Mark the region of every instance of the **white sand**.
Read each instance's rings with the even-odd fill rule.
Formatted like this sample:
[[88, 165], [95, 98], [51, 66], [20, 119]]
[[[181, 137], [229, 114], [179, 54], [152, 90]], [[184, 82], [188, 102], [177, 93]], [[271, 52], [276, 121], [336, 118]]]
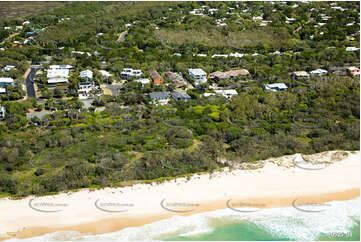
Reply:
[[[189, 180], [182, 178], [160, 184], [139, 184], [131, 187], [115, 188], [108, 188], [94, 191], [82, 190], [78, 192], [62, 194], [37, 198], [31, 196], [21, 200], [0, 199], [0, 237], [7, 237], [32, 227], [61, 228], [94, 222], [110, 218], [137, 218], [141, 219], [147, 216], [178, 215], [182, 214], [169, 212], [161, 207], [160, 202], [165, 199], [165, 205], [170, 202], [189, 203], [196, 203], [200, 206], [177, 207], [169, 205], [169, 208], [180, 211], [194, 209], [192, 213], [202, 210], [202, 205], [207, 206], [213, 203], [222, 202], [223, 205], [216, 208], [225, 208], [225, 201], [232, 199], [253, 199], [309, 196], [346, 191], [347, 189], [360, 189], [360, 152], [354, 152], [345, 159], [319, 170], [306, 170], [298, 168], [290, 168], [280, 167], [272, 163], [266, 163], [265, 168], [254, 170], [237, 170], [213, 173], [211, 176], [207, 174], [195, 175]], [[29, 200], [33, 198], [32, 206], [45, 210], [62, 210], [58, 212], [47, 213], [36, 211], [29, 206]], [[96, 208], [95, 203], [99, 198], [98, 205], [102, 208], [110, 210], [119, 210], [128, 209], [128, 211], [115, 213], [106, 212]], [[60, 203], [68, 206], [36, 206], [35, 202]], [[129, 206], [102, 206], [103, 202], [126, 203]], [[96, 234], [101, 231], [92, 231]]]

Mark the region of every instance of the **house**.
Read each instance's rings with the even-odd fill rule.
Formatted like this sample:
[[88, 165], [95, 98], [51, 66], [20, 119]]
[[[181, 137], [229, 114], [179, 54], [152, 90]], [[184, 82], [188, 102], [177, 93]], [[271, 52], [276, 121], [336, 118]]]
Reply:
[[150, 73], [150, 75], [153, 81], [154, 85], [162, 85], [164, 84], [164, 80], [156, 70], [151, 70]]
[[5, 88], [6, 89], [8, 85], [15, 85], [15, 83], [13, 79], [12, 78], [4, 77], [0, 77], [0, 86], [1, 88]]
[[15, 66], [11, 65], [5, 65], [7, 66], [3, 67], [2, 71], [5, 72], [7, 72], [11, 70], [17, 68]]
[[343, 67], [331, 67], [330, 69], [329, 67], [329, 72], [335, 75], [342, 76], [346, 76], [347, 74], [346, 69]]
[[306, 79], [310, 77], [310, 75], [305, 71], [294, 71], [296, 72], [292, 72], [291, 75], [293, 79]]
[[85, 70], [80, 72], [80, 77], [85, 78], [89, 80], [91, 80], [93, 77], [93, 72], [90, 70]]
[[219, 80], [226, 79], [234, 78], [240, 76], [246, 76], [250, 74], [248, 70], [244, 69], [239, 69], [237, 70], [232, 70], [225, 72], [219, 72], [221, 71], [214, 72], [210, 74], [210, 78], [213, 79]]
[[360, 74], [360, 69], [356, 67], [352, 66], [347, 68], [348, 73], [352, 75], [353, 76], [359, 76]]
[[121, 77], [126, 79], [136, 77], [140, 77], [142, 75], [142, 71], [140, 70], [134, 70], [130, 68], [124, 68], [122, 72], [120, 73]]
[[202, 96], [207, 97], [217, 95], [214, 93], [206, 93], [202, 94]]
[[5, 107], [1, 106], [0, 107], [0, 119], [6, 118], [5, 117], [6, 111]]
[[140, 79], [133, 80], [136, 82], [141, 83], [142, 87], [143, 87], [151, 82], [150, 81], [148, 78], [142, 78]]
[[281, 83], [274, 83], [272, 84], [265, 84], [264, 86], [266, 90], [270, 90], [274, 92], [276, 92], [286, 90], [289, 88], [285, 85], [287, 84]]
[[215, 93], [219, 95], [221, 95], [227, 98], [230, 98], [235, 95], [238, 95], [238, 92], [234, 89], [230, 89], [228, 90], [215, 90]]
[[78, 93], [79, 99], [89, 99], [91, 96], [91, 91], [93, 91], [95, 89], [94, 84], [93, 82], [88, 81], [86, 82], [80, 82], [78, 88]]
[[174, 83], [176, 87], [186, 86], [187, 84], [187, 83], [182, 76], [183, 75], [173, 72], [166, 72], [164, 73], [167, 78]]
[[185, 92], [173, 92], [172, 91], [171, 96], [176, 102], [181, 101], [186, 101], [191, 100], [191, 97]]
[[104, 77], [108, 78], [112, 76], [112, 74], [111, 74], [107, 71], [103, 70], [99, 70], [99, 73]]
[[327, 75], [328, 71], [323, 69], [317, 69], [310, 72], [310, 73], [312, 77], [318, 76], [322, 76]]
[[357, 51], [360, 49], [356, 47], [346, 47], [346, 51], [349, 52]]
[[69, 76], [69, 69], [48, 69], [47, 72], [47, 77], [48, 79], [55, 78], [68, 78]]
[[55, 85], [59, 83], [68, 83], [68, 79], [67, 78], [57, 77], [53, 77], [55, 78], [51, 78], [47, 80], [47, 83], [50, 84], [55, 84]]
[[1, 87], [0, 88], [0, 94], [2, 94], [6, 93], [6, 89]]
[[50, 64], [49, 69], [58, 70], [70, 69], [73, 67], [70, 65], [51, 65]]
[[154, 103], [164, 105], [168, 103], [169, 101], [169, 92], [152, 92], [148, 94], [149, 98], [152, 99], [152, 100]]
[[203, 69], [197, 68], [199, 69], [188, 69], [188, 72], [191, 78], [193, 78], [195, 81], [195, 85], [199, 85], [207, 82], [207, 73], [202, 70]]

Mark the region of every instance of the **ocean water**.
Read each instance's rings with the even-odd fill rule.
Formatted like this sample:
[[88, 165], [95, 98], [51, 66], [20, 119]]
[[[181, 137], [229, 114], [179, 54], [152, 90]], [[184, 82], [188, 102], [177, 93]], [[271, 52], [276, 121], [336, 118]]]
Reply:
[[180, 241], [190, 240], [205, 241], [215, 241], [219, 240], [234, 241], [240, 240], [257, 241], [295, 241], [299, 240], [308, 241], [318, 240], [327, 241], [333, 240], [352, 241], [360, 241], [360, 198], [346, 201], [336, 201], [328, 203], [328, 207], [321, 212], [308, 213], [298, 210], [293, 207], [262, 209], [254, 213], [237, 212], [230, 209], [226, 209], [203, 213], [185, 217], [176, 215], [169, 219], [156, 222], [139, 227], [127, 228], [116, 232], [98, 235], [87, 235], [76, 232], [65, 231], [48, 234], [37, 237], [22, 240], [24, 241], [51, 241], [64, 240], [83, 241], [94, 240], [98, 241], [121, 240], [134, 241], [138, 240], [169, 241], [173, 240]]

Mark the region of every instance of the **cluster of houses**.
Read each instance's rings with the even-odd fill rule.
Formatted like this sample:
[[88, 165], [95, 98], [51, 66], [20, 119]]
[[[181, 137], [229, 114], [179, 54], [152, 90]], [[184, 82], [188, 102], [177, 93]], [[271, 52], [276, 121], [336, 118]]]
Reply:
[[314, 70], [309, 73], [305, 71], [296, 71], [291, 73], [292, 78], [295, 79], [307, 79], [311, 77], [324, 76], [328, 74], [329, 73], [341, 76], [345, 76], [348, 74], [352, 76], [360, 76], [360, 69], [354, 66], [349, 66], [351, 67], [333, 67], [329, 68], [329, 70], [322, 69], [318, 69]]

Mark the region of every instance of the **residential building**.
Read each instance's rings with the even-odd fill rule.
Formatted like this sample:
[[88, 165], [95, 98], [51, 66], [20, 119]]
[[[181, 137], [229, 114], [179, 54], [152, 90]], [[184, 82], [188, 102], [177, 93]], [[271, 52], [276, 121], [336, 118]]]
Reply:
[[90, 70], [85, 70], [80, 72], [80, 77], [85, 78], [89, 80], [91, 80], [93, 77], [93, 72]]
[[1, 87], [0, 88], [0, 94], [2, 94], [6, 93], [6, 89]]
[[164, 84], [164, 80], [159, 73], [155, 70], [151, 70], [150, 73], [150, 75], [153, 81], [154, 85], [162, 85]]
[[108, 78], [112, 76], [112, 74], [107, 71], [103, 70], [99, 70], [99, 73], [104, 77]]
[[0, 77], [0, 86], [6, 87], [7, 85], [11, 85], [15, 84], [14, 81], [14, 79], [7, 77]]
[[188, 69], [188, 72], [191, 78], [193, 78], [195, 81], [195, 85], [199, 85], [207, 82], [207, 73], [202, 70], [203, 69], [197, 68], [199, 69]]
[[91, 96], [91, 91], [93, 91], [95, 89], [94, 84], [93, 82], [88, 81], [86, 82], [80, 82], [79, 84], [78, 91], [79, 99], [89, 99]]
[[293, 79], [308, 79], [310, 77], [309, 73], [308, 73], [305, 71], [294, 71], [296, 72], [292, 72], [291, 75]]
[[328, 71], [323, 69], [317, 69], [310, 72], [310, 73], [312, 77], [319, 76], [323, 76], [328, 74]]
[[59, 83], [68, 83], [68, 79], [67, 78], [57, 77], [59, 78], [56, 77], [48, 79], [47, 83], [50, 84], [55, 84], [55, 85]]
[[181, 101], [186, 101], [191, 100], [191, 97], [185, 92], [173, 92], [172, 91], [171, 96], [176, 102]]
[[152, 92], [148, 94], [149, 98], [152, 99], [152, 100], [154, 103], [164, 105], [168, 103], [169, 101], [169, 92]]
[[54, 69], [56, 70], [61, 69], [69, 69], [74, 68], [70, 65], [51, 65], [50, 64], [49, 69]]
[[227, 98], [230, 98], [235, 95], [238, 95], [238, 92], [234, 89], [230, 89], [228, 90], [215, 90], [215, 93], [219, 95], [221, 95]]
[[0, 107], [0, 119], [6, 118], [5, 117], [6, 111], [5, 107], [1, 106]]
[[356, 47], [346, 47], [346, 51], [350, 52], [357, 51], [360, 49]]
[[17, 68], [13, 65], [5, 65], [7, 66], [3, 67], [2, 71], [5, 72], [7, 72], [11, 70]]
[[143, 87], [151, 82], [150, 81], [148, 78], [140, 78], [142, 79], [137, 79], [133, 81], [141, 83], [142, 87]]
[[69, 69], [48, 69], [47, 72], [47, 77], [48, 79], [57, 78], [68, 78], [69, 76]]
[[122, 72], [120, 73], [121, 77], [126, 79], [136, 77], [140, 77], [142, 75], [142, 71], [140, 70], [134, 70], [130, 68], [124, 68]]
[[347, 70], [352, 76], [359, 76], [360, 74], [360, 69], [356, 67], [352, 66], [350, 67], [348, 67]]
[[232, 70], [225, 72], [221, 72], [219, 71], [211, 73], [210, 76], [211, 79], [215, 79], [219, 80], [226, 79], [234, 78], [240, 76], [248, 76], [250, 74], [248, 70], [244, 69], [240, 69], [238, 70]]
[[173, 72], [166, 72], [164, 73], [167, 78], [174, 83], [176, 87], [186, 86], [187, 84], [187, 83], [182, 76], [183, 75]]
[[265, 84], [264, 86], [266, 90], [270, 90], [274, 92], [276, 92], [286, 90], [289, 88], [285, 85], [287, 84], [281, 83], [274, 83], [272, 84]]
[[331, 67], [330, 69], [329, 67], [329, 72], [335, 75], [342, 76], [346, 76], [347, 74], [346, 69], [343, 67]]

